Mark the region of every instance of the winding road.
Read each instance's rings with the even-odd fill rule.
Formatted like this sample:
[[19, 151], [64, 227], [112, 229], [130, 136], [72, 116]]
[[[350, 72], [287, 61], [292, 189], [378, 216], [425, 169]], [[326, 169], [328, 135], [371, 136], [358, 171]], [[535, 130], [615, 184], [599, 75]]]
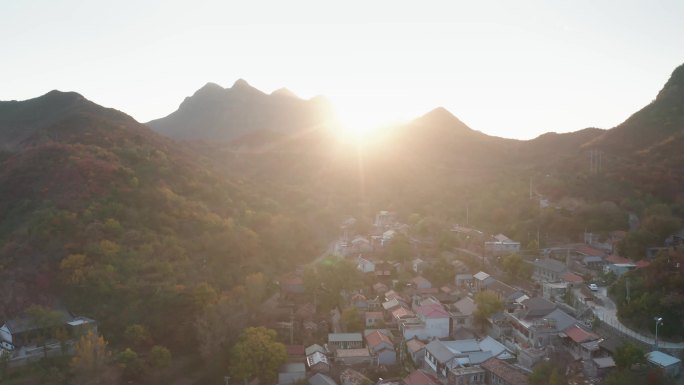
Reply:
[[[594, 314], [602, 321], [608, 324], [622, 332], [638, 340], [650, 345], [655, 345], [655, 338], [650, 335], [645, 335], [631, 329], [620, 322], [616, 314], [617, 310], [615, 303], [610, 298], [607, 294], [607, 287], [602, 287], [594, 293], [603, 303], [602, 307], [596, 304], [593, 307]], [[678, 343], [664, 341], [659, 338], [658, 344], [660, 348], [677, 350], [678, 349], [684, 349], [684, 342]]]

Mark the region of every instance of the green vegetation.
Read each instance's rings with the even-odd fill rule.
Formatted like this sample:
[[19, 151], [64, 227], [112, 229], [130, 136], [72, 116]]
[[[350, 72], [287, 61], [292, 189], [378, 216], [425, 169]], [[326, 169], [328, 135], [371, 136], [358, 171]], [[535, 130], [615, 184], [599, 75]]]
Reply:
[[243, 330], [238, 341], [231, 350], [230, 371], [231, 375], [236, 379], [247, 381], [257, 377], [261, 384], [272, 384], [277, 378], [277, 369], [286, 361], [287, 357], [285, 347], [282, 343], [276, 342], [276, 332], [262, 327], [250, 327]]
[[[623, 322], [633, 327], [655, 333], [654, 316], [662, 317], [664, 321], [658, 328], [659, 336], [666, 339], [680, 339], [684, 337], [684, 326], [681, 322], [684, 316], [684, 278], [677, 266], [682, 266], [684, 260], [681, 255], [670, 255], [666, 253], [653, 260], [650, 266], [630, 272], [621, 276], [609, 290], [618, 307], [618, 314]], [[627, 294], [627, 281], [629, 281], [630, 294], [628, 301]]]
[[487, 324], [487, 318], [498, 312], [503, 310], [503, 305], [495, 293], [489, 291], [485, 291], [477, 294], [474, 299], [477, 308], [474, 314], [474, 320], [481, 330], [484, 330]]

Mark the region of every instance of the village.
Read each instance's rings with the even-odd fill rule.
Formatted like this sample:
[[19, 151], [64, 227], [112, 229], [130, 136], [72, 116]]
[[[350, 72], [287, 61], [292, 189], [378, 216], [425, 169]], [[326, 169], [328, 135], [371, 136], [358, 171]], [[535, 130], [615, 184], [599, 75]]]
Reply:
[[[617, 230], [601, 241], [590, 233], [584, 233], [584, 242], [530, 251], [521, 249], [521, 244], [501, 234], [488, 236], [476, 229], [455, 225], [449, 230], [454, 236], [466, 241], [448, 251], [437, 252], [410, 234], [408, 225], [399, 222], [393, 212], [381, 211], [375, 217], [370, 234], [354, 233], [356, 219], [347, 217], [341, 226], [341, 238], [331, 246], [329, 258], [316, 260], [319, 264], [337, 260], [351, 262], [364, 277], [363, 288], [339, 292], [341, 305], [329, 311], [320, 311], [315, 290], [325, 290], [325, 283], [312, 291], [307, 287], [305, 267], [281, 277], [277, 301], [281, 316], [273, 325], [287, 342], [288, 363], [279, 369], [278, 385], [304, 384], [323, 385], [394, 384], [407, 385], [473, 385], [478, 384], [519, 385], [530, 384], [529, 377], [541, 364], [561, 367], [569, 383], [597, 383], [616, 367], [615, 353], [626, 343], [639, 346], [646, 354], [647, 366], [661, 369], [668, 377], [679, 377], [682, 362], [678, 357], [684, 344], [666, 343], [628, 329], [617, 319], [615, 306], [607, 295], [606, 284], [628, 271], [649, 266], [648, 258], [636, 263], [617, 255], [615, 245], [626, 234]], [[403, 261], [390, 258], [393, 241], [410, 244], [410, 258]], [[436, 269], [447, 275], [448, 282], [431, 282], [426, 276]], [[511, 261], [516, 261], [515, 271], [524, 272], [518, 280], [511, 273]]]

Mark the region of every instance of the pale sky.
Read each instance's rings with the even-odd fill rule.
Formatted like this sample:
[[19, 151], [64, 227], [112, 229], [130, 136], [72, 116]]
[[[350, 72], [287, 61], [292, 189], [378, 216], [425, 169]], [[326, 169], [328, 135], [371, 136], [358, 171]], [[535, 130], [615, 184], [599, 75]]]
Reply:
[[347, 114], [351, 121], [379, 123], [413, 118], [442, 105], [474, 129], [496, 136], [527, 139], [548, 131], [565, 132], [590, 127], [612, 128], [653, 99], [676, 66], [684, 62], [684, 1], [609, 1], [587, 0], [565, 1], [445, 1], [357, 0], [219, 1], [156, 1], [0, 0], [0, 100], [20, 100], [36, 97], [54, 89], [78, 92], [97, 103], [121, 110], [144, 122], [172, 113], [185, 98], [209, 81], [229, 88], [239, 77], [267, 93], [284, 86], [306, 99], [321, 94], [331, 99], [341, 114]]

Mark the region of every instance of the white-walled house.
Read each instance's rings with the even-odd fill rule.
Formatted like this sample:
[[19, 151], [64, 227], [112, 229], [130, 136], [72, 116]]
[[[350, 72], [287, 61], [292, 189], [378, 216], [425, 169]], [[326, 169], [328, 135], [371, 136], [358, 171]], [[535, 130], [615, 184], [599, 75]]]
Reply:
[[375, 263], [362, 257], [363, 256], [359, 256], [357, 259], [357, 269], [363, 273], [370, 273], [375, 271]]
[[419, 306], [415, 308], [416, 318], [402, 320], [400, 323], [400, 329], [405, 339], [408, 340], [415, 337], [423, 340], [427, 340], [435, 338], [444, 338], [449, 336], [450, 332], [450, 317], [448, 313], [441, 304], [436, 303]]

